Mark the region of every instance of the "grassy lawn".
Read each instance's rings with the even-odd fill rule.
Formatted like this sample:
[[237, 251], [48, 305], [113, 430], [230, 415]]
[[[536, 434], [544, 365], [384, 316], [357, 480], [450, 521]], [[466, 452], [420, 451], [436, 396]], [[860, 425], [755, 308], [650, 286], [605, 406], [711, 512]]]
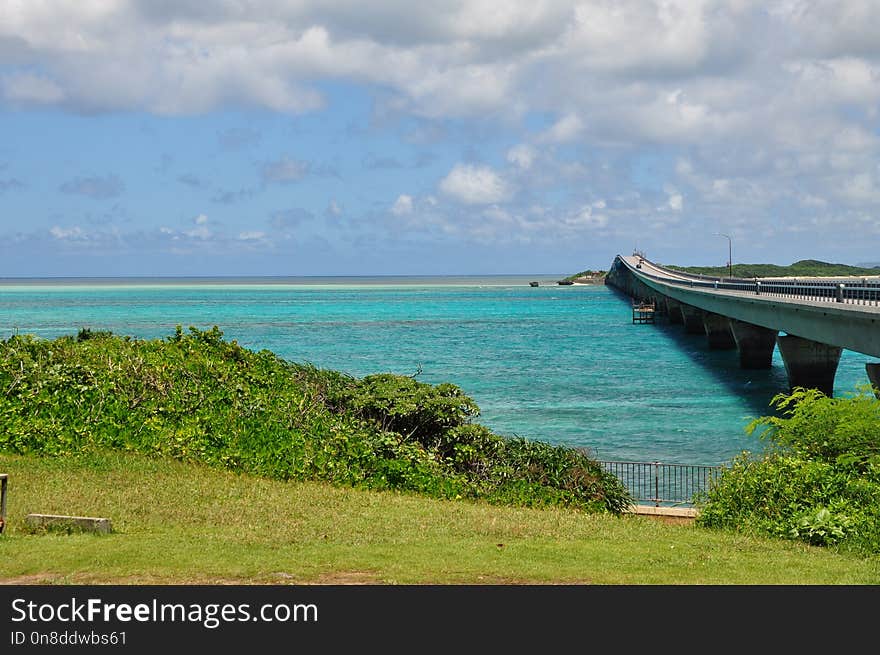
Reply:
[[[880, 584], [880, 558], [866, 558], [786, 541], [775, 541], [660, 522], [649, 517], [594, 515], [571, 509], [524, 509], [461, 501], [441, 501], [408, 494], [356, 490], [324, 484], [274, 481], [176, 462], [114, 452], [71, 459], [26, 457], [0, 454], [0, 471], [10, 474], [7, 529], [0, 537], [0, 583], [83, 584], [346, 584], [644, 584], [687, 585], [768, 584]], [[24, 516], [30, 512], [107, 517], [113, 521], [114, 534], [28, 534], [24, 528]]]

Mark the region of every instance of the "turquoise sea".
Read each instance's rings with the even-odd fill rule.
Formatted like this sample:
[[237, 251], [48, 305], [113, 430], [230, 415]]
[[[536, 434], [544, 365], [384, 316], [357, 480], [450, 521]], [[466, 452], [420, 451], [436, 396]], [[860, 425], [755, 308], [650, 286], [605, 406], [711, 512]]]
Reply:
[[[558, 275], [467, 277], [128, 279], [0, 280], [0, 337], [26, 332], [46, 338], [75, 333], [83, 327], [141, 338], [163, 338], [173, 334], [176, 326], [219, 327], [226, 337], [254, 350], [269, 349], [287, 359], [342, 370], [356, 376], [385, 371], [413, 375], [424, 382], [454, 382], [475, 399], [483, 411], [480, 420], [498, 433], [588, 448], [599, 459], [721, 465], [743, 450], [761, 450], [763, 443], [743, 431], [750, 418], [768, 413], [771, 396], [787, 390], [784, 369], [777, 350], [772, 371], [740, 371], [735, 351], [709, 351], [702, 336], [686, 335], [680, 325], [632, 325], [629, 300], [606, 286], [556, 286]], [[864, 367], [866, 356], [844, 350], [836, 380], [835, 395], [843, 395], [868, 382]]]

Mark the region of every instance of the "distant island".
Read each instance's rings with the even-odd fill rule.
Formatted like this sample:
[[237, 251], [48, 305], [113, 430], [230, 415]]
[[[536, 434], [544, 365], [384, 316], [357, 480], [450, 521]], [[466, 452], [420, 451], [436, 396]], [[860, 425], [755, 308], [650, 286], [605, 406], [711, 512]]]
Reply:
[[572, 275], [571, 275], [559, 281], [558, 284], [604, 284], [607, 271], [601, 271], [588, 269]]

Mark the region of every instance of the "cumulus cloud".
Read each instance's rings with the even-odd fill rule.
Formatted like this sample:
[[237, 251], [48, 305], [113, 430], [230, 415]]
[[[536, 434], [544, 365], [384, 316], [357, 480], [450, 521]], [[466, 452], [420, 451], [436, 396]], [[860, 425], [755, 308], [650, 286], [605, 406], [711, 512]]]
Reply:
[[183, 231], [184, 235], [192, 239], [204, 241], [210, 240], [214, 235], [212, 231], [208, 226], [209, 220], [207, 215], [203, 214], [200, 214], [192, 219], [195, 227]]
[[871, 0], [835, 0], [831, 1], [809, 3], [799, 2], [787, 2], [775, 4], [770, 8], [770, 13], [800, 36], [796, 47], [802, 52], [827, 58], [856, 55], [863, 56], [880, 56], [880, 43], [877, 38], [877, 5]]
[[507, 184], [494, 170], [488, 167], [465, 164], [456, 164], [446, 177], [440, 183], [440, 190], [450, 197], [462, 203], [472, 205], [491, 204], [500, 202], [507, 198], [509, 191]]
[[410, 195], [400, 194], [392, 206], [391, 211], [395, 216], [403, 216], [412, 213], [413, 209], [413, 199]]
[[[444, 234], [463, 224], [453, 216], [463, 205], [488, 211], [485, 221], [529, 234], [555, 211], [557, 224], [609, 229], [626, 222], [631, 232], [644, 228], [641, 211], [692, 229], [703, 215], [730, 226], [760, 227], [781, 213], [818, 236], [833, 225], [875, 214], [880, 182], [877, 120], [880, 115], [880, 8], [870, 0], [824, 2], [736, 0], [541, 0], [444, 2], [415, 5], [400, 0], [323, 2], [211, 3], [134, 0], [123, 2], [0, 3], [0, 107], [50, 107], [81, 113], [132, 111], [174, 115], [252, 108], [292, 114], [321, 110], [334, 96], [325, 97], [326, 81], [376, 90], [376, 112], [397, 120], [426, 149], [448, 142], [463, 117], [504, 135], [504, 141], [488, 139], [452, 156], [503, 163], [494, 165], [457, 164], [438, 183], [442, 207], [419, 201], [420, 220]], [[291, 184], [334, 171], [290, 156], [255, 162], [263, 184]], [[81, 177], [62, 184], [61, 191], [98, 199], [120, 195], [124, 188], [119, 177]], [[243, 150], [261, 142], [260, 132], [243, 127], [216, 132], [217, 144], [226, 151]], [[375, 171], [400, 167], [403, 155], [363, 155], [362, 167]], [[216, 191], [212, 201], [227, 204], [246, 198], [250, 191]], [[0, 192], [19, 188], [9, 180], [0, 182]], [[597, 197], [607, 198], [606, 209], [592, 205]], [[548, 214], [533, 213], [528, 207], [543, 207]]]
[[571, 141], [580, 135], [583, 129], [583, 123], [577, 115], [573, 114], [566, 114], [557, 121], [548, 129], [540, 135], [539, 139], [543, 141], [554, 143], [563, 143]]
[[536, 151], [532, 146], [525, 144], [519, 144], [508, 150], [507, 155], [507, 161], [514, 165], [518, 168], [524, 170], [530, 169], [536, 157]]
[[49, 231], [53, 238], [60, 240], [81, 240], [84, 236], [84, 232], [78, 225], [70, 228], [65, 228], [55, 225]]
[[60, 104], [65, 98], [64, 92], [56, 82], [44, 76], [25, 73], [11, 73], [0, 77], [0, 96], [11, 105], [47, 105]]
[[608, 216], [600, 211], [596, 211], [597, 207], [590, 205], [581, 208], [565, 219], [564, 223], [571, 227], [576, 227], [580, 226], [588, 229], [593, 228], [602, 228], [608, 225], [609, 220]]

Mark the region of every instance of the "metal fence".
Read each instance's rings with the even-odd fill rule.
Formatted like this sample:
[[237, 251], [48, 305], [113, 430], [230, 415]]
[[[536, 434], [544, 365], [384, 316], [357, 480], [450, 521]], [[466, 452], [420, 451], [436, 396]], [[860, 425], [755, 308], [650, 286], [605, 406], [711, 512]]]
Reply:
[[708, 490], [710, 485], [721, 474], [722, 466], [675, 464], [655, 462], [598, 461], [605, 470], [615, 475], [625, 484], [636, 501], [653, 503], [657, 506], [666, 505], [693, 505], [697, 494]]

